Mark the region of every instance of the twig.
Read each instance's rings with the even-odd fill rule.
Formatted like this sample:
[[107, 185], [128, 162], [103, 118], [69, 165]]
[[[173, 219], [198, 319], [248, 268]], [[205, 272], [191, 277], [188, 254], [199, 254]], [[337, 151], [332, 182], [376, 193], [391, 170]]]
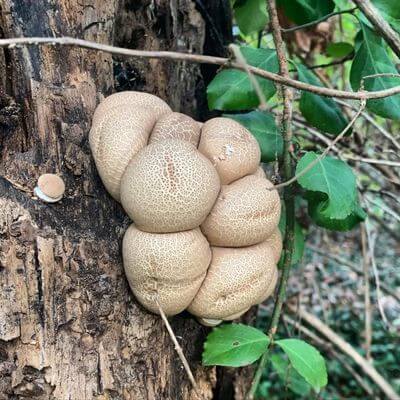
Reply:
[[365, 391], [368, 395], [373, 396], [373, 391], [369, 384], [357, 373], [351, 365], [344, 360], [342, 356], [335, 351], [330, 343], [323, 340], [313, 332], [299, 322], [284, 314], [284, 320], [293, 326], [315, 342], [317, 344], [325, 349], [342, 364], [345, 369], [353, 376], [358, 383]]
[[168, 320], [157, 299], [155, 299], [160, 314], [162, 319], [173, 342], [177, 353], [182, 363], [188, 377], [197, 396], [201, 398], [200, 394], [199, 394], [197, 385], [195, 380], [188, 362], [185, 356], [181, 347], [178, 342], [176, 337]]
[[[307, 249], [308, 249], [329, 259], [330, 259], [340, 265], [346, 266], [348, 267], [360, 276], [363, 276], [363, 271], [359, 269], [357, 265], [339, 256], [320, 249], [309, 244], [307, 244]], [[391, 296], [399, 302], [400, 302], [400, 295], [393, 289], [382, 282], [380, 284], [383, 291], [387, 294]], [[370, 279], [371, 280], [374, 278], [370, 277]]]
[[263, 111], [266, 111], [268, 107], [267, 105], [267, 101], [261, 88], [259, 83], [252, 72], [251, 72], [247, 63], [238, 46], [234, 44], [230, 44], [229, 47], [238, 62], [248, 75], [250, 81], [258, 98], [260, 103], [258, 108]]
[[[153, 58], [219, 65], [232, 68], [244, 70], [237, 62], [233, 62], [226, 58], [186, 53], [166, 51], [152, 51], [128, 49], [70, 37], [22, 37], [16, 38], [0, 39], [0, 47], [14, 48], [18, 46], [37, 45], [65, 45], [74, 46], [101, 51], [113, 54], [132, 57]], [[345, 91], [307, 84], [303, 82], [252, 66], [248, 68], [253, 74], [286, 86], [301, 90], [309, 91], [323, 96], [357, 100], [363, 100], [384, 98], [400, 93], [400, 86], [396, 86], [392, 88], [376, 91], [370, 91], [360, 90], [356, 92]]]
[[347, 342], [338, 335], [328, 326], [319, 319], [301, 308], [296, 307], [292, 305], [288, 305], [288, 309], [293, 315], [297, 315], [305, 321], [324, 336], [340, 350], [352, 358], [355, 363], [359, 366], [370, 379], [374, 381], [377, 386], [385, 393], [387, 399], [392, 400], [400, 400], [400, 396], [396, 393], [394, 389], [374, 367], [374, 366], [363, 357]]
[[322, 17], [318, 19], [305, 24], [292, 27], [288, 28], [281, 28], [282, 33], [287, 33], [292, 32], [310, 27], [318, 24], [334, 16], [348, 13], [349, 14], [353, 14], [354, 11], [357, 10], [357, 6], [353, 8], [339, 11], [333, 12]]
[[382, 304], [381, 299], [382, 298], [379, 273], [378, 272], [374, 254], [374, 246], [375, 240], [373, 240], [371, 232], [368, 225], [368, 219], [365, 225], [366, 237], [367, 241], [368, 251], [368, 255], [371, 262], [372, 268], [374, 274], [376, 286], [376, 295], [378, 307], [382, 320], [386, 328], [388, 328], [389, 324]]
[[[270, 344], [262, 356], [259, 363], [246, 398], [253, 399], [259, 383], [268, 358], [270, 348], [273, 343], [273, 339], [278, 326], [283, 304], [285, 300], [287, 283], [289, 278], [294, 247], [295, 209], [295, 198], [293, 188], [289, 186], [285, 188], [284, 197], [286, 216], [286, 224], [283, 250], [284, 248], [284, 258], [281, 276], [279, 281], [278, 292], [268, 330], [268, 334], [270, 339]], [[294, 173], [294, 170], [291, 156], [292, 150], [292, 110], [293, 92], [286, 86], [282, 86], [283, 102], [282, 129], [282, 134], [284, 141], [283, 164], [283, 175], [285, 180], [290, 180]], [[275, 0], [267, 0], [267, 5], [273, 37], [278, 59], [280, 74], [284, 79], [289, 79], [288, 63], [286, 57], [284, 45], [282, 38]]]
[[[361, 115], [364, 118], [370, 123], [384, 136], [391, 141], [394, 146], [399, 150], [400, 150], [400, 143], [386, 130], [373, 119], [367, 112], [363, 111]], [[341, 100], [335, 100], [337, 103], [354, 110], [358, 110], [356, 109], [358, 108]]]
[[359, 8], [366, 17], [385, 40], [397, 56], [400, 57], [400, 38], [398, 34], [380, 14], [379, 12], [370, 0], [352, 0]]
[[314, 160], [304, 168], [301, 172], [290, 179], [286, 181], [272, 187], [267, 190], [274, 190], [289, 186], [296, 181], [302, 176], [306, 174], [309, 171], [326, 156], [333, 147], [334, 147], [353, 125], [362, 112], [365, 107], [366, 102], [362, 100], [359, 109], [352, 119], [338, 136], [336, 136], [334, 140], [332, 140], [331, 144]]
[[361, 230], [361, 240], [362, 254], [363, 258], [362, 262], [364, 278], [364, 296], [365, 332], [365, 343], [366, 359], [371, 362], [371, 355], [372, 333], [372, 313], [370, 295], [370, 288], [369, 284], [370, 280], [369, 271], [369, 265], [370, 261], [368, 252], [367, 248], [366, 229], [364, 224], [361, 224], [360, 228]]

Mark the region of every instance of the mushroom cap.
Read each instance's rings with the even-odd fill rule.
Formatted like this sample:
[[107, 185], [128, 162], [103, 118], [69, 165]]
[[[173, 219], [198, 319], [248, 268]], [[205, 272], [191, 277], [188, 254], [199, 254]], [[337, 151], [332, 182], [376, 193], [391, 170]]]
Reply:
[[65, 183], [60, 176], [53, 174], [47, 173], [41, 175], [38, 179], [37, 186], [44, 195], [52, 199], [58, 199], [62, 197], [65, 191]]
[[157, 299], [165, 315], [176, 315], [185, 309], [193, 299], [205, 277], [211, 258], [211, 252], [209, 244], [198, 228], [188, 231], [162, 234], [142, 232], [132, 224], [128, 229], [123, 239], [123, 253], [124, 269], [132, 291], [140, 303], [147, 309], [158, 314]]
[[165, 113], [172, 112], [167, 103], [160, 98], [152, 94], [136, 91], [122, 91], [111, 95], [102, 100], [95, 110], [92, 120], [92, 125], [97, 124], [110, 109], [124, 105], [129, 105], [133, 108], [138, 108], [145, 107], [151, 109], [154, 115], [155, 119], [157, 119]]
[[198, 292], [187, 310], [198, 317], [209, 319], [220, 319], [225, 320], [234, 319], [246, 311], [253, 305], [257, 304], [271, 294], [276, 284], [277, 267], [270, 246], [266, 241], [256, 245], [240, 248], [230, 248], [212, 247], [212, 260], [206, 276]]
[[253, 175], [254, 175], [261, 178], [267, 178], [267, 176], [265, 170], [261, 167], [263, 166], [259, 166]]
[[197, 148], [200, 138], [201, 127], [197, 121], [190, 117], [184, 114], [175, 112], [165, 114], [159, 118], [154, 127], [149, 140], [150, 143], [170, 138], [180, 139], [191, 143]]
[[202, 126], [201, 135], [198, 150], [210, 159], [220, 175], [221, 184], [228, 184], [246, 175], [256, 172], [259, 164], [261, 155], [259, 146], [256, 140], [253, 136], [247, 129], [237, 122], [230, 118], [212, 118]]
[[121, 202], [125, 210], [139, 229], [149, 232], [174, 232], [192, 229], [199, 226], [204, 220], [210, 211], [218, 195], [220, 188], [219, 176], [208, 159], [198, 152], [192, 144], [178, 139], [167, 139], [159, 142], [152, 143], [138, 152], [129, 164], [123, 176], [121, 184]]
[[90, 144], [98, 172], [108, 192], [118, 201], [120, 201], [120, 186], [122, 176], [129, 162], [137, 152], [146, 145], [152, 129], [156, 121], [155, 115], [151, 109], [147, 108], [139, 107], [128, 104], [121, 104], [120, 106], [104, 110], [105, 112], [102, 118], [98, 118], [96, 123], [93, 124], [90, 133], [91, 140]]
[[281, 209], [279, 196], [277, 190], [267, 190], [273, 186], [271, 182], [265, 178], [261, 178], [254, 175], [248, 175], [228, 185], [223, 185], [217, 200], [212, 210], [201, 226], [203, 232], [212, 246], [235, 247], [247, 246], [262, 242], [268, 238], [275, 230], [279, 222]]

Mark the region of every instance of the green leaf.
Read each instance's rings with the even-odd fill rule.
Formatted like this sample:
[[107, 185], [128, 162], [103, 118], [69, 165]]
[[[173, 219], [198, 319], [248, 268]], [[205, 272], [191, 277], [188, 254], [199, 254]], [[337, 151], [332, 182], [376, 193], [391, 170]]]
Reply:
[[314, 21], [326, 15], [332, 13], [335, 7], [335, 4], [333, 0], [278, 0], [278, 5], [282, 6], [286, 16], [291, 20], [297, 24], [303, 24]]
[[273, 367], [276, 371], [278, 375], [283, 381], [285, 385], [292, 391], [300, 396], [305, 396], [310, 394], [311, 387], [305, 380], [289, 363], [287, 359], [283, 355], [279, 354], [273, 354], [270, 359]]
[[317, 349], [302, 340], [296, 339], [283, 339], [274, 342], [279, 346], [280, 346], [287, 355], [292, 366], [314, 389], [318, 391], [323, 387], [327, 385], [327, 374], [325, 361]]
[[[362, 78], [369, 75], [385, 73], [392, 73], [397, 74], [396, 68], [389, 56], [383, 41], [374, 31], [361, 22], [363, 36], [363, 40], [357, 51], [351, 67], [350, 76], [350, 80], [353, 90], [358, 90], [361, 84]], [[367, 101], [367, 108], [372, 112], [382, 117], [396, 120], [400, 120], [400, 94], [399, 94], [382, 99], [370, 100]], [[387, 89], [400, 84], [400, 78], [382, 77], [377, 77], [364, 80], [364, 88], [368, 91], [374, 91]]]
[[326, 51], [327, 55], [331, 57], [339, 59], [347, 56], [353, 52], [354, 51], [354, 47], [350, 43], [344, 42], [337, 42], [335, 43], [331, 43], [327, 46]]
[[[302, 114], [308, 123], [320, 130], [337, 136], [346, 126], [349, 123], [343, 115], [341, 110], [337, 104], [330, 98], [317, 95], [303, 90], [301, 97], [299, 106]], [[318, 78], [312, 72], [302, 65], [297, 65], [299, 79], [303, 82], [318, 86], [322, 86]]]
[[[210, 109], [225, 110], [246, 110], [256, 108], [259, 104], [259, 100], [246, 73], [236, 69], [224, 69], [216, 75], [207, 88], [207, 94], [208, 104]], [[239, 47], [248, 64], [272, 72], [278, 72], [278, 63], [275, 50], [267, 49], [257, 49], [249, 47]], [[257, 77], [258, 82], [267, 100], [274, 95], [276, 91], [275, 85], [270, 81]]]
[[253, 327], [241, 324], [226, 324], [214, 329], [208, 336], [204, 345], [203, 360], [203, 365], [207, 366], [212, 365], [217, 365], [234, 367], [238, 367], [251, 364], [257, 360], [265, 351], [269, 343], [268, 337], [259, 330]]
[[314, 199], [316, 198], [311, 198], [308, 202], [308, 210], [309, 214], [316, 224], [327, 229], [337, 231], [348, 231], [352, 229], [361, 222], [364, 221], [367, 215], [357, 202], [353, 203], [353, 208], [350, 214], [346, 218], [342, 219], [337, 219], [327, 218], [321, 211], [322, 204]]
[[[302, 227], [300, 225], [297, 221], [295, 221], [294, 242], [294, 248], [292, 256], [291, 263], [293, 265], [297, 264], [302, 258], [304, 253], [305, 243], [305, 238]], [[286, 212], [284, 208], [284, 203], [282, 203], [281, 217], [278, 226], [280, 230], [283, 238], [285, 236], [286, 228]], [[281, 266], [283, 261], [283, 253], [280, 261], [278, 266]]]
[[231, 118], [242, 124], [245, 127], [251, 132], [258, 142], [261, 152], [261, 162], [270, 162], [275, 160], [281, 156], [283, 151], [283, 140], [275, 121], [273, 114], [267, 112], [255, 111], [244, 114], [226, 114], [225, 117]]
[[400, 31], [400, 2], [397, 0], [374, 0], [373, 3], [375, 7], [379, 10], [382, 15], [392, 26], [392, 27], [398, 31]]
[[239, 27], [240, 31], [246, 35], [263, 30], [265, 28], [268, 21], [268, 16], [266, 8], [266, 4], [265, 0], [245, 0], [243, 1], [236, 1], [233, 6], [233, 9], [236, 21]]
[[[351, 168], [344, 162], [338, 159], [328, 156], [326, 156], [303, 175], [298, 178], [299, 184], [308, 191], [307, 198], [310, 202], [311, 197], [318, 205], [318, 210], [323, 218], [334, 219], [344, 219], [352, 213], [354, 205], [356, 201], [356, 180]], [[300, 174], [305, 168], [319, 156], [313, 152], [307, 152], [299, 161], [296, 168], [296, 175]]]

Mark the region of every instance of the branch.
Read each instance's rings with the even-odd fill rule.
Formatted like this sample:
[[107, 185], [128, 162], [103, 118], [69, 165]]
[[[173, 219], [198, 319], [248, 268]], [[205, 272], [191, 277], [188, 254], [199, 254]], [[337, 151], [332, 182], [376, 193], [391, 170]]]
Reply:
[[[295, 212], [295, 198], [292, 186], [287, 186], [284, 193], [284, 198], [286, 214], [286, 225], [283, 249], [284, 249], [284, 258], [281, 276], [279, 282], [278, 292], [274, 307], [268, 332], [270, 340], [270, 344], [260, 360], [249, 391], [246, 397], [251, 400], [253, 399], [266, 364], [268, 357], [270, 348], [273, 344], [273, 339], [277, 329], [283, 305], [285, 300], [287, 283], [289, 278], [294, 248]], [[289, 181], [294, 173], [294, 169], [291, 155], [292, 151], [292, 110], [293, 92], [286, 86], [282, 86], [283, 102], [282, 129], [282, 135], [284, 140], [283, 165], [283, 178]], [[270, 22], [279, 65], [280, 74], [285, 80], [289, 79], [289, 70], [277, 12], [276, 4], [276, 0], [267, 0], [267, 5]]]
[[373, 365], [364, 358], [347, 342], [338, 335], [328, 326], [319, 319], [301, 308], [297, 308], [292, 305], [288, 305], [288, 310], [293, 314], [298, 316], [305, 321], [324, 336], [339, 349], [353, 359], [354, 362], [363, 370], [365, 374], [369, 376], [375, 383], [385, 394], [387, 399], [392, 400], [400, 400], [400, 396], [395, 392], [393, 388], [375, 368]]
[[[23, 37], [17, 38], [0, 39], [0, 47], [14, 48], [18, 46], [38, 45], [60, 45], [75, 46], [130, 57], [153, 58], [218, 65], [225, 67], [235, 68], [241, 70], [245, 69], [237, 62], [233, 62], [227, 58], [185, 53], [165, 51], [151, 51], [130, 49], [118, 47], [70, 37]], [[278, 84], [288, 86], [300, 90], [308, 91], [322, 96], [358, 100], [378, 99], [388, 97], [400, 93], [400, 86], [396, 86], [388, 89], [368, 92], [364, 90], [360, 90], [356, 92], [337, 90], [319, 86], [311, 85], [288, 77], [284, 77], [278, 74], [255, 67], [249, 65], [249, 69], [253, 74], [272, 81]]]
[[397, 33], [382, 16], [370, 0], [353, 0], [353, 1], [367, 18], [375, 28], [378, 32], [385, 40], [397, 56], [400, 57], [400, 38]]
[[348, 13], [349, 14], [353, 14], [356, 9], [357, 11], [357, 7], [354, 7], [354, 8], [333, 12], [322, 17], [318, 19], [305, 24], [292, 27], [283, 29], [280, 30], [284, 33], [287, 33], [292, 32], [310, 27], [318, 24], [334, 16]]
[[353, 125], [362, 112], [365, 107], [365, 101], [362, 101], [359, 109], [352, 119], [339, 135], [338, 135], [318, 157], [304, 168], [301, 172], [290, 179], [280, 184], [276, 185], [267, 190], [274, 190], [289, 186], [296, 181], [302, 176], [312, 169], [315, 165], [321, 161], [346, 133]]
[[158, 300], [156, 298], [156, 304], [157, 304], [160, 315], [175, 346], [175, 349], [182, 363], [186, 373], [188, 377], [197, 396], [201, 399], [201, 397], [198, 391], [197, 385], [187, 360], [180, 345], [179, 344], [171, 326], [165, 314], [160, 305]]

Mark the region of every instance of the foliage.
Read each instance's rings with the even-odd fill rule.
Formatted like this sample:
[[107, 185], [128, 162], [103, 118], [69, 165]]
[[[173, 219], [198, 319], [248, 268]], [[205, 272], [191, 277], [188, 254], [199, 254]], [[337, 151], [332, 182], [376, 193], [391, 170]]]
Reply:
[[[278, 0], [281, 22], [290, 26], [305, 24], [322, 19], [333, 12], [347, 10], [340, 16], [341, 22], [320, 50], [314, 50], [315, 26], [309, 26], [298, 35], [287, 36], [288, 53], [295, 68], [291, 72], [291, 77], [308, 84], [321, 87], [330, 86], [342, 89], [377, 91], [400, 85], [395, 57], [382, 38], [360, 11], [348, 10], [352, 3], [345, 0]], [[346, 157], [325, 156], [309, 169], [325, 147], [309, 134], [313, 128], [320, 136], [338, 136], [349, 123], [351, 112], [334, 99], [306, 91], [300, 91], [293, 102], [295, 115], [305, 128], [295, 135], [293, 154], [298, 180], [294, 183], [297, 199], [296, 211], [302, 216], [295, 223], [292, 264], [300, 264], [305, 250], [304, 226], [309, 222], [332, 231], [351, 233], [367, 216], [359, 201], [360, 195], [356, 183], [365, 180], [378, 191], [380, 186], [370, 175], [360, 174], [356, 177]], [[207, 365], [241, 366], [253, 363], [268, 349], [270, 363], [264, 373], [265, 378], [258, 391], [264, 398], [270, 398], [272, 392], [279, 399], [284, 385], [287, 398], [311, 398], [327, 384], [327, 371], [323, 357], [314, 347], [299, 339], [287, 338], [288, 332], [279, 327], [277, 336], [281, 339], [272, 341], [260, 331], [245, 325], [228, 324], [213, 330], [208, 336], [202, 361]], [[259, 100], [247, 74], [238, 70], [221, 69], [207, 88], [209, 110], [230, 111], [225, 116], [238, 121], [252, 133], [260, 145], [263, 163], [282, 162], [283, 140], [277, 124], [275, 111], [282, 104], [274, 84], [259, 77], [256, 78], [267, 101], [268, 111], [258, 109]], [[268, 19], [262, 0], [237, 0], [232, 2], [235, 21], [240, 29], [240, 50], [249, 64], [271, 72], [278, 72], [278, 64], [275, 50], [270, 48], [273, 39], [266, 28]], [[364, 395], [357, 382], [348, 378], [337, 360], [330, 360], [328, 366], [331, 385], [341, 385], [340, 390], [327, 386], [319, 395], [321, 399], [340, 398], [352, 398]], [[384, 119], [400, 121], [400, 94], [389, 97], [367, 101], [367, 109], [379, 124], [384, 124]], [[396, 0], [374, 0], [374, 4], [391, 26], [400, 32], [400, 2]], [[329, 322], [362, 352], [360, 334], [364, 328], [359, 318], [348, 318], [347, 324], [352, 325], [349, 336], [338, 321], [339, 315], [329, 315]], [[357, 127], [349, 130], [340, 143], [341, 152], [353, 153], [359, 144], [360, 131]], [[307, 36], [311, 44], [308, 53], [296, 41]], [[286, 214], [284, 208], [279, 226], [283, 236], [286, 231]], [[380, 207], [369, 208], [369, 213], [375, 216], [385, 214]], [[373, 320], [374, 341], [383, 327]], [[357, 156], [362, 159], [369, 156], [370, 149], [362, 147]], [[387, 355], [392, 366], [399, 357], [396, 351], [394, 355]], [[326, 69], [310, 69], [311, 64], [326, 64]], [[364, 143], [369, 140], [370, 131], [364, 130]], [[270, 379], [271, 374], [279, 377], [278, 381]], [[295, 268], [296, 272], [301, 276], [301, 268]], [[379, 350], [373, 347], [373, 352], [378, 354]], [[263, 320], [263, 330], [268, 322]], [[253, 39], [259, 33], [258, 41]], [[353, 137], [356, 131], [359, 137]]]

